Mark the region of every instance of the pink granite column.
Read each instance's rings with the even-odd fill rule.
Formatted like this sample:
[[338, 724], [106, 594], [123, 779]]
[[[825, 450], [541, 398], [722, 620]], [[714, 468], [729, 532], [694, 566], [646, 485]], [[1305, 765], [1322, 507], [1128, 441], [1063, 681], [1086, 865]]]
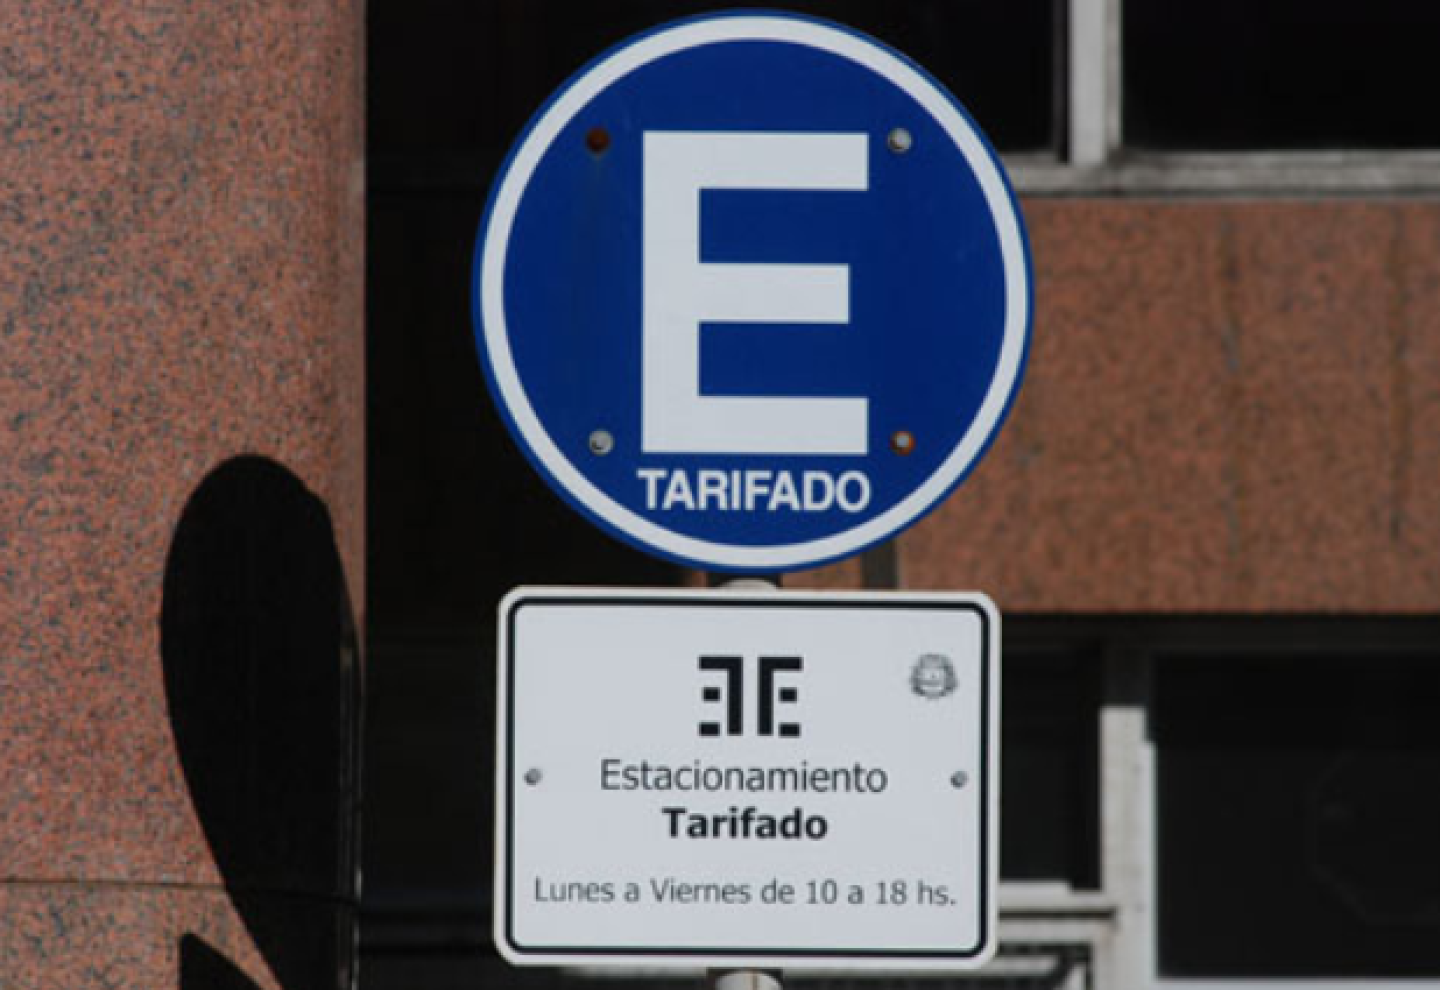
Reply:
[[355, 739], [358, 679], [354, 633], [363, 596], [362, 6], [348, 1], [266, 3], [220, 0], [16, 0], [0, 10], [0, 986], [8, 990], [344, 986], [350, 978], [354, 914]]

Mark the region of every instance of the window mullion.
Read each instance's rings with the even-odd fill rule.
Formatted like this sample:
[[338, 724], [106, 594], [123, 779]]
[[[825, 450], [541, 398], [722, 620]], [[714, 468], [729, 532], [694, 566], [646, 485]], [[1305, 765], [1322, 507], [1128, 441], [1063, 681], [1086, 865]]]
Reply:
[[1120, 0], [1068, 0], [1068, 158], [1073, 165], [1096, 166], [1105, 164], [1120, 143]]

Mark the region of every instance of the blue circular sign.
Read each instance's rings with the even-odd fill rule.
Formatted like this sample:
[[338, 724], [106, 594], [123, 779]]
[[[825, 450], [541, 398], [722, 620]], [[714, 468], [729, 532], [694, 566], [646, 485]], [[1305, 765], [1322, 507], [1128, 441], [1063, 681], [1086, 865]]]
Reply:
[[479, 236], [473, 284], [476, 335], [493, 393], [519, 445], [550, 484], [597, 525], [645, 549], [688, 564], [727, 571], [783, 571], [847, 556], [896, 534], [938, 504], [968, 474], [998, 431], [1019, 386], [1028, 347], [1032, 306], [1029, 254], [1020, 213], [997, 158], [961, 106], [921, 68], [874, 40], [839, 26], [790, 15], [745, 13], [688, 20], [635, 38], [598, 59], [566, 84], [532, 120], [496, 179]]

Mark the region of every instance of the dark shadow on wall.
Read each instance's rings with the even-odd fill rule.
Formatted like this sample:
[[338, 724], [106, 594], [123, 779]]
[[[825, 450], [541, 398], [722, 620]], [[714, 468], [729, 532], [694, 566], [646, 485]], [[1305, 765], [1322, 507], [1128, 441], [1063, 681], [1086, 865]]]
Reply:
[[225, 956], [196, 935], [184, 935], [180, 943], [180, 988], [186, 990], [256, 990], [257, 984]]
[[[229, 896], [262, 957], [284, 990], [332, 990], [350, 986], [357, 886], [358, 770], [360, 676], [353, 616], [329, 514], [324, 504], [284, 467], [264, 458], [248, 456], [227, 461], [208, 476], [193, 494], [177, 525], [164, 577], [160, 634], [165, 686], [179, 758], [194, 805]], [[235, 965], [195, 935], [181, 939], [180, 990], [247, 990], [254, 985]]]

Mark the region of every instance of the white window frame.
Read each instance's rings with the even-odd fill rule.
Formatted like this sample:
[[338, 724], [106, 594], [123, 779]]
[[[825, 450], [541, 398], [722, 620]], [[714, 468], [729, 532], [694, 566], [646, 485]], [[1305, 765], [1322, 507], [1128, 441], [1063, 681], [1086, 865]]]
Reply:
[[1126, 148], [1123, 131], [1123, 0], [1066, 0], [1066, 145], [1055, 158], [1024, 154], [1005, 156], [1005, 164], [1017, 191], [1026, 196], [1057, 197], [1083, 196], [1254, 197], [1432, 196], [1440, 192], [1440, 150], [1353, 150], [1273, 152], [1147, 152]]

